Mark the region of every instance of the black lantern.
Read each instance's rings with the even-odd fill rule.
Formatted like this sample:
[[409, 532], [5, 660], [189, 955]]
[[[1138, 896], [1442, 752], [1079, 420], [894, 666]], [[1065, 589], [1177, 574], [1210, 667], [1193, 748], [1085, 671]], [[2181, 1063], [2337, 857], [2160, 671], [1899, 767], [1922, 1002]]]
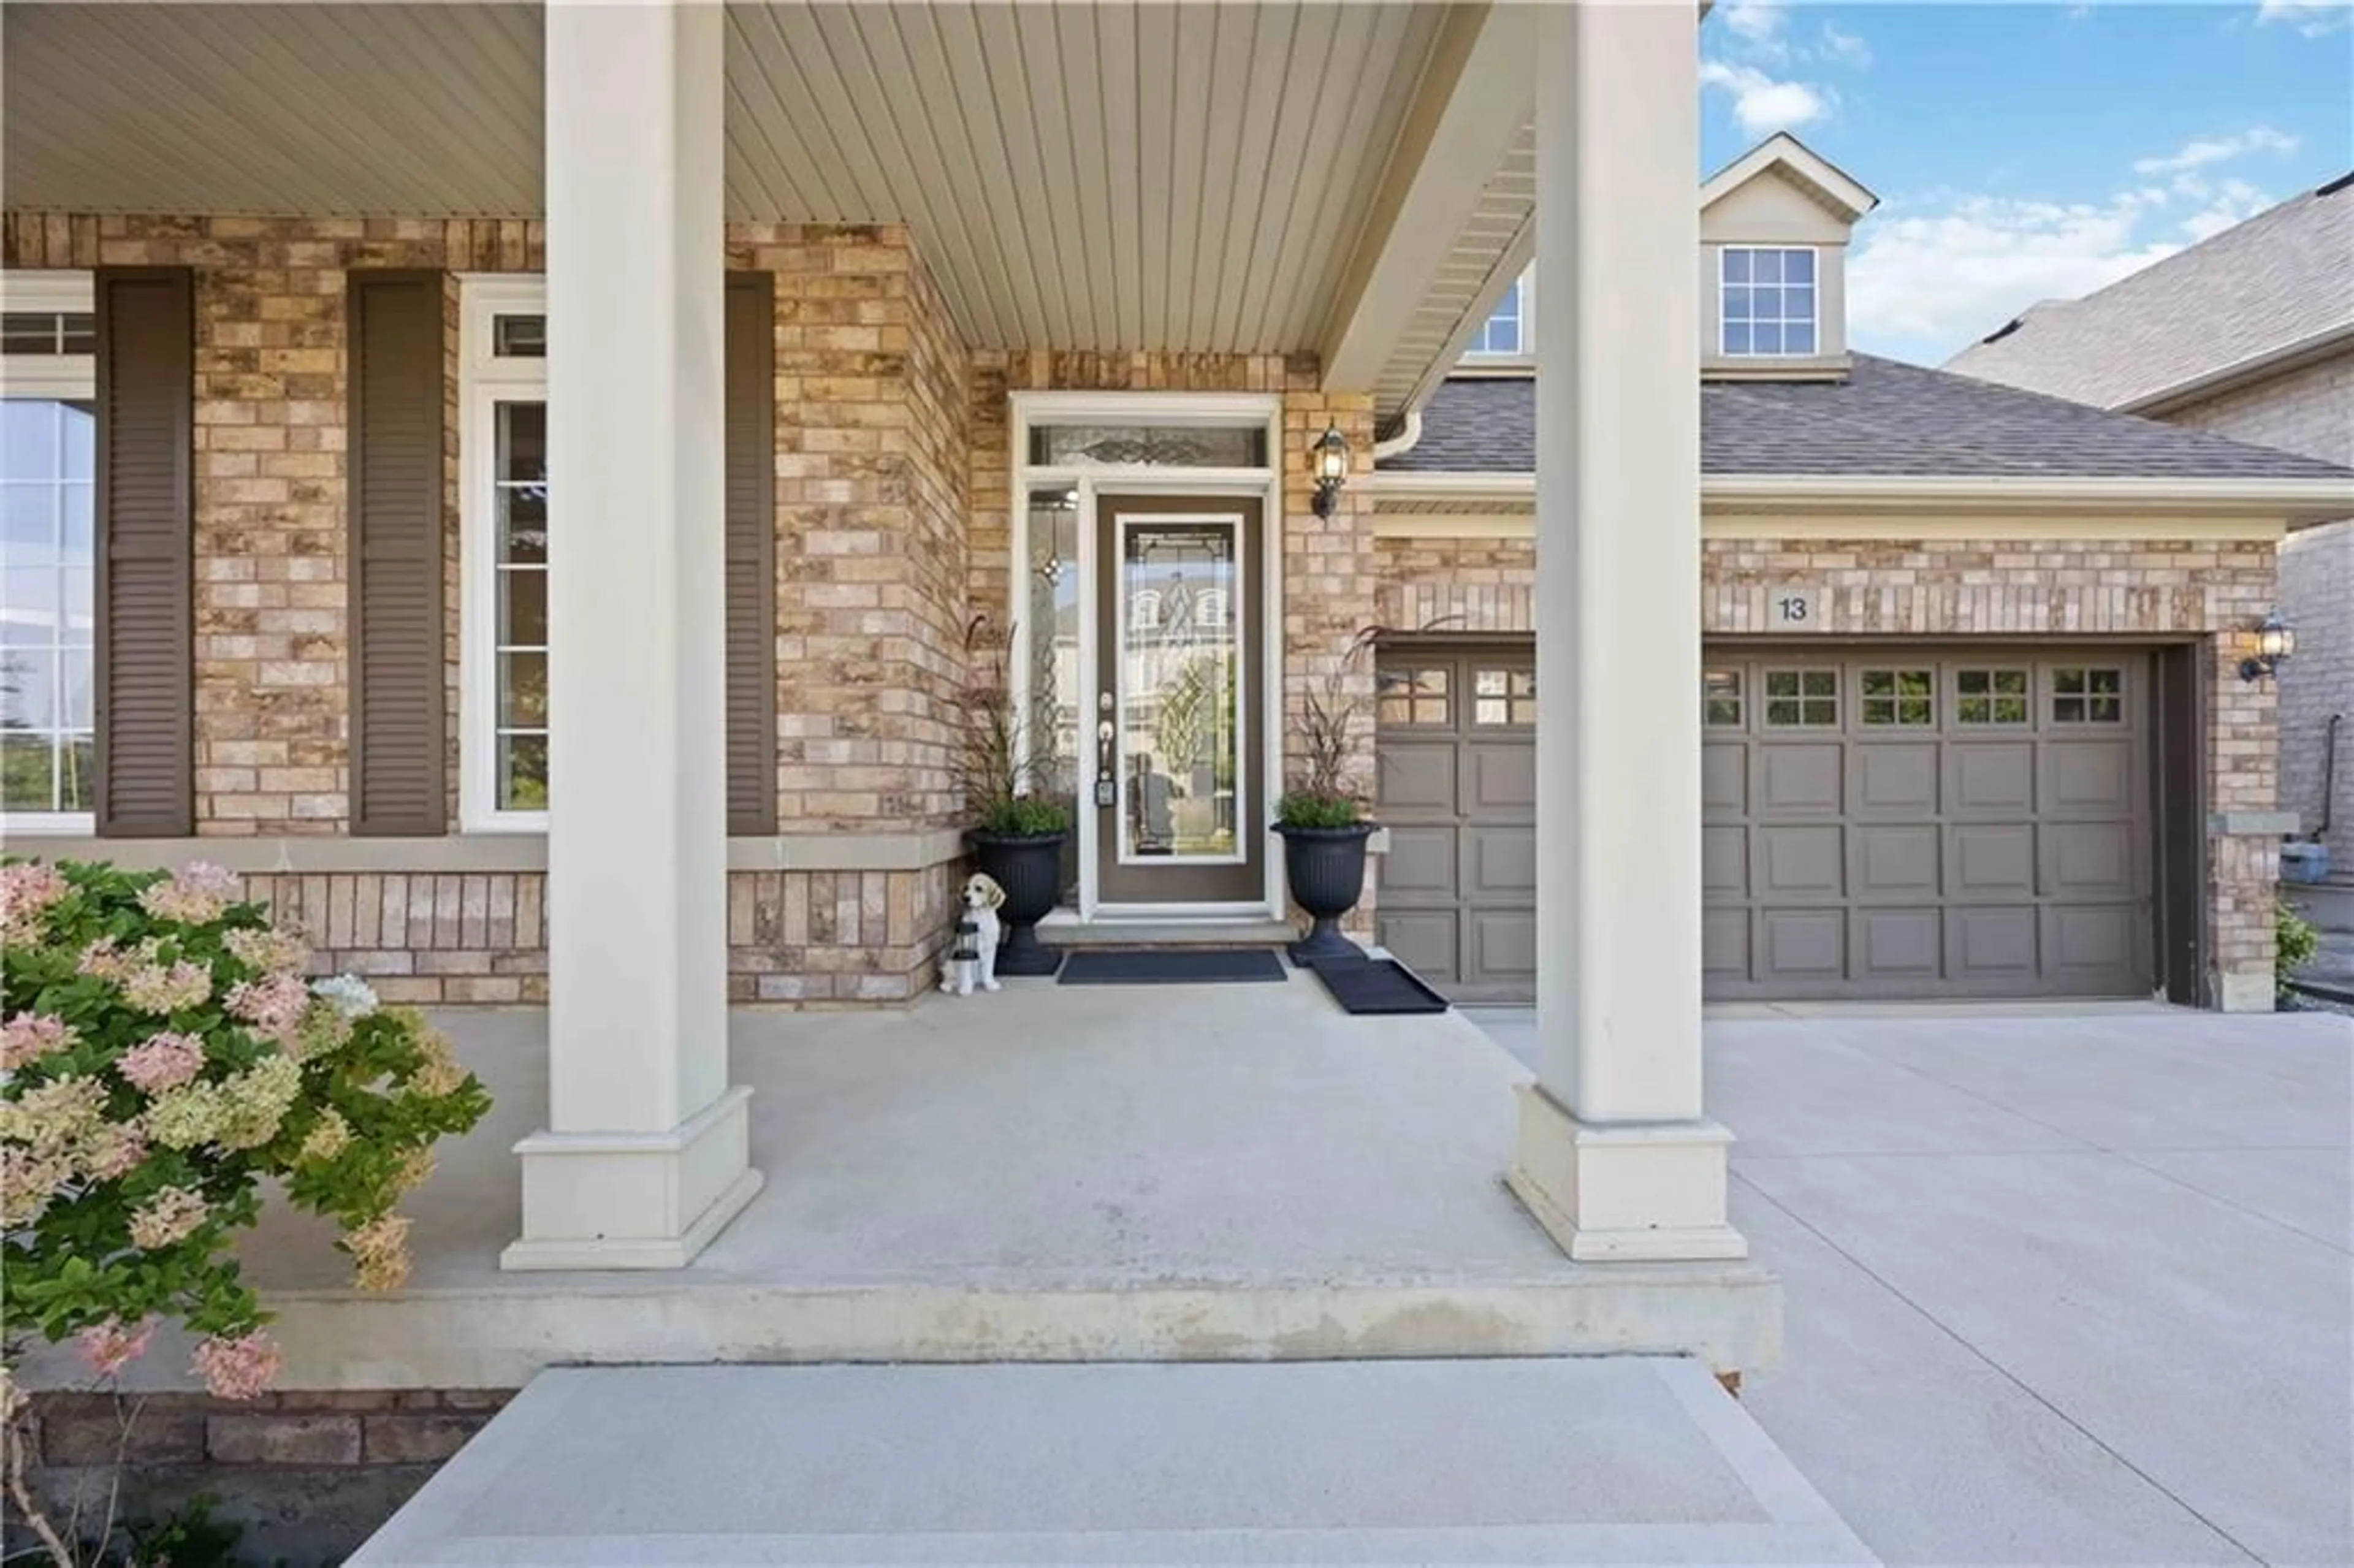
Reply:
[[1328, 425], [1327, 429], [1310, 450], [1316, 486], [1312, 504], [1315, 514], [1320, 518], [1331, 518], [1335, 509], [1338, 493], [1345, 482], [1349, 465], [1349, 450], [1346, 440], [1335, 426]]
[[2296, 645], [2296, 632], [2274, 611], [2267, 615], [2255, 630], [2256, 653], [2241, 663], [2240, 673], [2243, 681], [2253, 682], [2275, 673], [2278, 666], [2293, 655]]

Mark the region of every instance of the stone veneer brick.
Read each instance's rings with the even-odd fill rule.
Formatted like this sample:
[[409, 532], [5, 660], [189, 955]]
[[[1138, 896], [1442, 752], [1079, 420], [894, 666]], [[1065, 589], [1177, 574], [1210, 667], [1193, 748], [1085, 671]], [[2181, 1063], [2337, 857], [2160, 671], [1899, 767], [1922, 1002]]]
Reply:
[[[313, 945], [313, 972], [361, 974], [388, 1001], [425, 1005], [544, 1003], [547, 997], [545, 874], [537, 872], [331, 873], [246, 875], [246, 895], [270, 906], [274, 917], [303, 932]], [[950, 922], [955, 862], [913, 871], [734, 872], [727, 878], [730, 1001], [823, 1003], [907, 1001], [933, 983], [932, 961]]]
[[[2263, 540], [2103, 541], [2043, 538], [1817, 540], [1703, 539], [1702, 608], [1705, 633], [1754, 635], [1766, 631], [1771, 588], [1798, 577], [1824, 586], [1824, 633], [1883, 636], [2200, 636], [2207, 678], [2209, 810], [2271, 812], [2278, 795], [2275, 696], [2270, 683], [2243, 683], [2236, 667], [2252, 649], [2251, 629], [2274, 601], [2279, 575], [2274, 546]], [[1534, 542], [1530, 538], [1389, 537], [1378, 540], [1383, 620], [1393, 627], [1422, 626], [1446, 616], [1449, 631], [1525, 633], [1533, 630]], [[2224, 979], [2270, 978], [2274, 950], [2272, 906], [2278, 869], [2278, 846], [2266, 835], [2210, 838], [2209, 901], [2214, 967]]]

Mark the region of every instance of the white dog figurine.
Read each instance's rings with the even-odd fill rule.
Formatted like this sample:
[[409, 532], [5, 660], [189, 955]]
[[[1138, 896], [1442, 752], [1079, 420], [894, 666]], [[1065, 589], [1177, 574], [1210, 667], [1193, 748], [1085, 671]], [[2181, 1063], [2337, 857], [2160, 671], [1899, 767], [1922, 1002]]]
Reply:
[[976, 983], [986, 992], [1002, 990], [994, 969], [1001, 929], [998, 909], [1005, 900], [1004, 891], [993, 878], [978, 872], [966, 879], [961, 889], [958, 930], [952, 934], [950, 954], [941, 962], [940, 989], [962, 997], [970, 995]]

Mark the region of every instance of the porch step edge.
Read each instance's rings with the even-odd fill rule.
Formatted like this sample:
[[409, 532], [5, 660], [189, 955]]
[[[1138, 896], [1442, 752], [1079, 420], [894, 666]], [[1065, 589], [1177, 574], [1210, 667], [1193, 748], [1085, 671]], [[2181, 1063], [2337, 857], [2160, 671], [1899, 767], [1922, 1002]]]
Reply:
[[1059, 948], [1189, 947], [1278, 947], [1298, 939], [1299, 928], [1288, 920], [1246, 919], [1140, 919], [1039, 927], [1038, 937], [1047, 947]]

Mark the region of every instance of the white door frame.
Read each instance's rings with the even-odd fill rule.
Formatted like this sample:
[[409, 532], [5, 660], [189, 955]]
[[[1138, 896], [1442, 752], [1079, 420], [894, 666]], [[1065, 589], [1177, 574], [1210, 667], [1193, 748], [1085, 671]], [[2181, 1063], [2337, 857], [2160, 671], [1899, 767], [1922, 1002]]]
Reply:
[[[1011, 393], [1011, 537], [1007, 623], [1020, 629], [1026, 604], [1030, 489], [1074, 486], [1077, 494], [1080, 724], [1075, 805], [1080, 901], [1076, 912], [1058, 910], [1047, 921], [1146, 917], [1273, 916], [1284, 908], [1281, 856], [1267, 846], [1262, 899], [1242, 903], [1104, 904], [1099, 895], [1097, 810], [1093, 804], [1096, 692], [1099, 691], [1098, 497], [1101, 493], [1223, 498], [1251, 494], [1262, 498], [1261, 580], [1265, 585], [1257, 654], [1262, 696], [1257, 714], [1264, 741], [1264, 769], [1255, 805], [1260, 821], [1237, 821], [1236, 832], [1269, 832], [1272, 804], [1281, 793], [1283, 759], [1283, 412], [1281, 394], [1073, 392]], [[1157, 465], [1033, 466], [1028, 461], [1032, 429], [1051, 424], [1266, 427], [1268, 465], [1261, 468], [1188, 468]], [[1017, 712], [1027, 712], [1030, 686], [1029, 638], [1017, 630], [1010, 665]]]

